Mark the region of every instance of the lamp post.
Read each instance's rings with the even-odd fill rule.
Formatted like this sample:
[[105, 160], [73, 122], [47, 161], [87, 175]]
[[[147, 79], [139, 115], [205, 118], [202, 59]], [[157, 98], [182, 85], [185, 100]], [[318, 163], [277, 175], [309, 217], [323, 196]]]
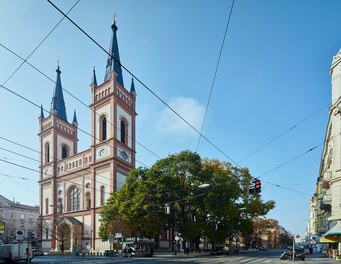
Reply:
[[[183, 240], [182, 236], [181, 238], [181, 233], [177, 232], [177, 211], [175, 205], [174, 208], [174, 217], [172, 234], [170, 236], [171, 239], [174, 235], [173, 246], [173, 251], [175, 256], [177, 254], [177, 250], [178, 244], [182, 242]], [[178, 200], [170, 202], [165, 204], [165, 208], [166, 214], [170, 215], [170, 204], [179, 202], [187, 199], [181, 199], [183, 200]], [[196, 187], [199, 189], [205, 189], [211, 186], [209, 185], [211, 184], [205, 183], [194, 187]], [[203, 194], [195, 195], [192, 194], [192, 199], [194, 198], [202, 195], [205, 194], [204, 192]], [[180, 253], [181, 251], [181, 243], [180, 245]]]

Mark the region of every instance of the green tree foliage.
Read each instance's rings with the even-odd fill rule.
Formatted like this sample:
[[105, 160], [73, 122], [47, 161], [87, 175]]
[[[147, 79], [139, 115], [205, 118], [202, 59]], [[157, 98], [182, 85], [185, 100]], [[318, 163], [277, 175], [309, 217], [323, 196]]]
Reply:
[[[222, 243], [227, 239], [231, 239], [238, 233], [252, 233], [252, 226], [251, 219], [256, 216], [264, 215], [275, 206], [273, 201], [263, 202], [259, 195], [251, 196], [249, 192], [251, 177], [247, 169], [234, 167], [229, 163], [206, 159], [202, 160], [198, 154], [186, 150], [176, 155], [171, 155], [164, 159], [157, 161], [150, 169], [140, 168], [133, 170], [129, 175], [124, 186], [119, 190], [112, 194], [106, 205], [102, 208], [100, 232], [101, 237], [106, 240], [108, 233], [122, 232], [126, 235], [137, 235], [152, 237], [166, 229], [171, 229], [181, 233], [183, 238], [193, 242], [198, 246], [200, 238], [204, 236], [212, 243]], [[205, 183], [209, 183], [209, 188], [201, 188]], [[165, 213], [167, 206], [170, 210], [169, 214]]]

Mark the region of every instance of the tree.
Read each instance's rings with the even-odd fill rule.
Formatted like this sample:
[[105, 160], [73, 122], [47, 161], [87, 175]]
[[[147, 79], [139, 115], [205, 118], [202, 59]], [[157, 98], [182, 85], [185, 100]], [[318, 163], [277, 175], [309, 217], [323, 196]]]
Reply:
[[250, 234], [252, 231], [252, 220], [255, 216], [264, 215], [275, 206], [273, 201], [266, 202], [262, 202], [260, 195], [250, 195], [249, 190], [252, 178], [247, 169], [234, 167], [228, 162], [223, 162], [216, 160], [210, 160], [206, 159], [202, 161], [204, 169], [210, 177], [209, 181], [211, 185], [211, 190], [207, 196], [206, 202], [208, 210], [208, 225], [205, 234], [211, 243], [224, 243], [227, 238], [230, 243], [239, 234]]
[[293, 235], [289, 232], [285, 230], [283, 231], [285, 232], [281, 232], [279, 236], [279, 241], [281, 246], [284, 247], [288, 245], [292, 245], [293, 241]]
[[[204, 236], [212, 243], [223, 243], [227, 238], [231, 240], [240, 232], [250, 232], [251, 220], [254, 216], [264, 215], [275, 206], [273, 201], [263, 203], [259, 195], [251, 196], [248, 192], [252, 178], [247, 169], [234, 167], [229, 163], [206, 159], [202, 160], [198, 154], [186, 150], [178, 154], [169, 156], [156, 162], [150, 169], [140, 168], [131, 171], [127, 178], [125, 185], [119, 190], [112, 194], [106, 205], [101, 210], [101, 220], [100, 235], [105, 240], [110, 232], [125, 232], [125, 235], [136, 234], [145, 235], [151, 237], [159, 233], [165, 228], [180, 232], [185, 240], [190, 241], [198, 247], [200, 238]], [[209, 183], [209, 189], [201, 189], [200, 186], [204, 183]], [[165, 205], [170, 208], [171, 214], [165, 214]]]

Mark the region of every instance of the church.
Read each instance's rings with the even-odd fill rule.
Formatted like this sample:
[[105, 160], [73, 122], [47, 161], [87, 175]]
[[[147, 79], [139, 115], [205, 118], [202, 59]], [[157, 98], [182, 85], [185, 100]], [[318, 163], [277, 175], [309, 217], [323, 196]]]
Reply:
[[126, 89], [124, 85], [118, 46], [116, 21], [111, 24], [112, 35], [103, 83], [98, 85], [95, 70], [93, 70], [92, 79], [90, 86], [91, 100], [89, 107], [91, 115], [91, 143], [90, 148], [78, 153], [78, 125], [75, 111], [72, 120], [68, 119], [63, 93], [61, 71], [59, 64], [56, 70], [56, 79], [49, 116], [45, 117], [42, 106], [39, 119], [40, 157], [40, 177], [39, 184], [41, 225], [40, 223], [41, 243], [42, 250], [91, 251], [102, 251], [109, 248], [109, 243], [99, 238], [100, 214], [101, 207], [105, 204], [111, 193], [121, 188], [130, 170], [135, 168], [135, 157], [136, 153], [135, 144], [136, 94], [133, 80], [131, 81], [130, 90]]

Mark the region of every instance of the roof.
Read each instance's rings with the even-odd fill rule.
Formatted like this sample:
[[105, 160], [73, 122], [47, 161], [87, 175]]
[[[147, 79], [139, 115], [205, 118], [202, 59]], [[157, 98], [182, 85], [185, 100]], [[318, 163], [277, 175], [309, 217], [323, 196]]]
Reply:
[[117, 75], [117, 81], [123, 86], [124, 86], [121, 66], [119, 52], [118, 46], [117, 37], [116, 33], [118, 29], [114, 19], [112, 26], [111, 25], [112, 31], [112, 37], [109, 50], [109, 54], [107, 62], [105, 75], [104, 80], [104, 82], [108, 81], [110, 78], [111, 73], [114, 71]]
[[51, 112], [56, 111], [57, 113], [56, 112], [57, 117], [67, 122], [67, 118], [65, 104], [63, 96], [63, 88], [62, 88], [60, 75], [61, 73], [59, 65], [58, 66], [56, 70], [57, 74], [56, 83], [54, 91], [53, 96], [51, 103]]

